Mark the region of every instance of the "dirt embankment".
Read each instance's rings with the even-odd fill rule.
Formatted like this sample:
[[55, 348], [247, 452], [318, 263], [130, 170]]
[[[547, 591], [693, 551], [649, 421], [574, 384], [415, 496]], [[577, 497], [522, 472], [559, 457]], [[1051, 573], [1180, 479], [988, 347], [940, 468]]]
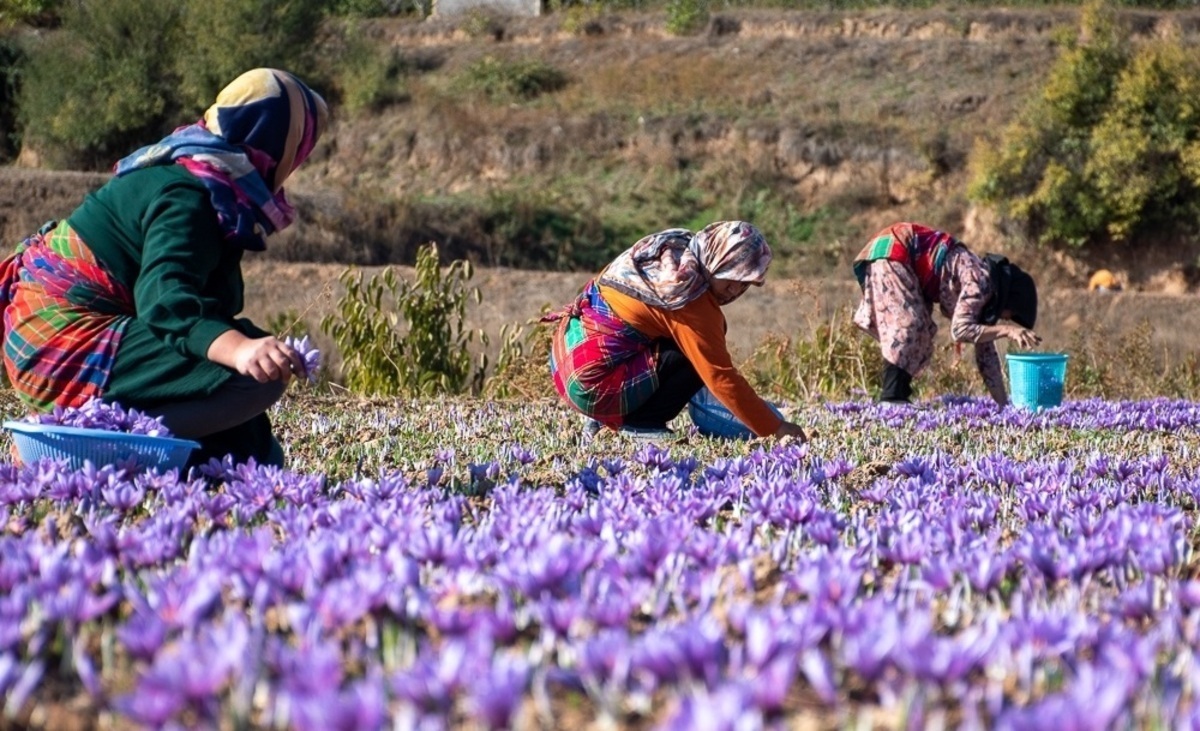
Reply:
[[[1064, 347], [1078, 329], [1111, 333], [1114, 338], [1148, 323], [1155, 331], [1154, 344], [1175, 359], [1189, 353], [1194, 340], [1184, 329], [1198, 309], [1193, 290], [1198, 242], [1089, 252], [1087, 257], [1025, 249], [965, 198], [966, 164], [972, 144], [1003, 126], [1040, 81], [1056, 55], [1055, 35], [1077, 23], [1077, 9], [964, 11], [883, 11], [852, 13], [727, 12], [714, 16], [706, 33], [690, 37], [671, 36], [661, 15], [602, 16], [568, 28], [568, 16], [498, 21], [490, 35], [469, 34], [461, 23], [381, 22], [364, 31], [392, 50], [413, 75], [404, 101], [374, 112], [339, 115], [316, 155], [288, 184], [301, 219], [272, 243], [273, 261], [254, 256], [247, 260], [248, 314], [261, 320], [287, 312], [300, 312], [311, 331], [337, 298], [336, 278], [346, 262], [380, 261], [362, 253], [365, 230], [383, 240], [418, 242], [437, 238], [449, 255], [469, 255], [486, 264], [479, 242], [483, 236], [452, 221], [427, 221], [416, 231], [394, 216], [398, 203], [466, 192], [483, 198], [495, 191], [594, 184], [599, 201], [621, 175], [641, 179], [647, 207], [663, 192], [655, 184], [672, 176], [698, 186], [717, 180], [768, 180], [799, 213], [841, 212], [837, 228], [808, 243], [822, 266], [789, 271], [730, 307], [730, 333], [735, 347], [745, 355], [768, 334], [801, 335], [829, 317], [845, 315], [856, 294], [845, 263], [871, 231], [898, 219], [924, 220], [960, 234], [973, 248], [1007, 252], [1037, 274], [1046, 296], [1040, 328], [1051, 347]], [[103, 174], [0, 167], [0, 236], [11, 245], [51, 218], [66, 216], [85, 194], [108, 179]], [[480, 267], [476, 277], [484, 303], [471, 312], [472, 323], [496, 335], [501, 324], [520, 323], [569, 298], [588, 275]], [[568, 87], [534, 103], [510, 104], [455, 97], [449, 83], [473, 63], [489, 57], [540, 59], [569, 74]], [[1123, 16], [1138, 38], [1175, 33], [1193, 43], [1200, 37], [1200, 12], [1132, 12]], [[1091, 269], [1113, 268], [1140, 292], [1098, 297], [1081, 290]], [[303, 264], [310, 251], [335, 263]]]
[[[1153, 346], [1165, 357], [1177, 361], [1193, 353], [1197, 347], [1191, 323], [1200, 320], [1200, 299], [1188, 294], [1161, 292], [1089, 293], [1078, 287], [1057, 286], [1052, 282], [1045, 286], [1039, 329], [1050, 348], [1066, 349], [1080, 330], [1104, 333], [1115, 345], [1120, 337], [1141, 328], [1153, 328]], [[769, 335], [805, 337], [820, 323], [847, 316], [857, 297], [857, 287], [847, 269], [845, 276], [774, 279], [728, 307], [730, 341], [738, 355], [747, 356]], [[302, 321], [295, 330], [312, 333], [326, 349], [332, 344], [319, 331], [320, 319], [333, 312], [342, 291], [337, 278], [346, 267], [338, 264], [311, 264], [275, 261], [249, 254], [244, 267], [248, 289], [246, 314], [261, 323], [288, 313], [298, 314]], [[469, 327], [481, 328], [493, 338], [493, 351], [502, 325], [521, 325], [538, 316], [544, 306], [565, 305], [587, 278], [587, 273], [541, 272], [479, 267], [471, 284], [480, 287], [483, 301], [469, 312]], [[106, 175], [0, 169], [0, 223], [10, 243], [48, 219], [65, 215], [89, 189], [104, 183]], [[378, 266], [361, 269], [368, 274], [378, 271]]]

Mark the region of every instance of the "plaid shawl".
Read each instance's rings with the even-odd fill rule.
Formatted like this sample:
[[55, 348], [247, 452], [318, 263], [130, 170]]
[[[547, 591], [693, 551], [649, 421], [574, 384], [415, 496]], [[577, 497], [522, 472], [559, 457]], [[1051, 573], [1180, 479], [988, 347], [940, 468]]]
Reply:
[[930, 303], [938, 301], [942, 272], [947, 254], [951, 247], [963, 245], [950, 235], [919, 224], [905, 222], [895, 224], [877, 233], [855, 259], [854, 271], [860, 286], [864, 286], [868, 263], [885, 258], [911, 266], [917, 277], [925, 300]]
[[645, 403], [658, 388], [657, 355], [653, 341], [619, 319], [601, 296], [595, 282], [590, 280], [578, 298], [561, 312], [547, 316], [542, 320], [559, 322], [552, 344], [550, 367], [555, 388], [566, 401], [581, 412], [612, 428], [618, 428], [623, 422], [623, 417]]
[[48, 410], [53, 406], [80, 406], [90, 398], [100, 396], [109, 378], [123, 331], [134, 312], [133, 295], [102, 268], [88, 247], [65, 223], [26, 239], [0, 267], [0, 306], [4, 314], [4, 362], [8, 377], [22, 399], [38, 410]]

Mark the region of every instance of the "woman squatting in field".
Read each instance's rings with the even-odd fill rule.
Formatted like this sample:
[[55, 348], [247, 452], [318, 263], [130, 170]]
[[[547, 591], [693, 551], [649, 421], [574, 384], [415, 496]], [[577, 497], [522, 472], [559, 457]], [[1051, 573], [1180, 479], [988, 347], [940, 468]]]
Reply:
[[726, 341], [726, 322], [721, 307], [739, 298], [751, 285], [762, 286], [771, 258], [770, 248], [758, 228], [741, 221], [718, 221], [695, 233], [682, 229], [670, 229], [642, 238], [603, 269], [563, 311], [544, 318], [559, 323], [553, 339], [550, 367], [556, 389], [565, 401], [589, 419], [584, 433], [590, 435], [602, 426], [631, 435], [651, 438], [671, 435], [667, 425], [704, 386], [756, 435], [806, 437], [801, 427], [778, 417], [733, 365]]
[[200, 441], [191, 463], [232, 455], [238, 462], [254, 457], [259, 463], [282, 465], [283, 453], [265, 411], [282, 396], [291, 375], [304, 372], [304, 360], [291, 346], [236, 315], [243, 309], [242, 252], [265, 250], [265, 237], [291, 224], [294, 215], [282, 188], [285, 179], [308, 157], [327, 123], [325, 100], [288, 72], [262, 68], [244, 73], [221, 91], [202, 119], [117, 162], [113, 179], [89, 196], [63, 221], [48, 225], [22, 243], [0, 270], [0, 307], [4, 308], [4, 366], [20, 397], [35, 410], [80, 406], [95, 397], [156, 416], [177, 436]]

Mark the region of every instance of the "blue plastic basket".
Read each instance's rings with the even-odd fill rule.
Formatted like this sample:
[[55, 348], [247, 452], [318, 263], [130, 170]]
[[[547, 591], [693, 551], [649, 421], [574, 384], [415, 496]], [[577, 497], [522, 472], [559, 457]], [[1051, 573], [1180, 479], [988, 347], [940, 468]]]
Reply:
[[98, 467], [135, 460], [139, 465], [156, 468], [162, 471], [183, 467], [194, 449], [201, 445], [197, 442], [178, 438], [160, 437], [97, 429], [91, 429], [14, 421], [5, 421], [3, 427], [11, 432], [21, 462], [28, 464], [46, 458], [65, 460], [72, 469], [82, 468], [86, 460]]
[[[706, 388], [702, 388], [690, 401], [688, 407], [690, 417], [701, 435], [731, 439], [747, 439], [755, 437], [754, 433], [747, 427], [731, 412]], [[768, 406], [781, 418], [784, 418], [779, 409], [768, 402]]]
[[1009, 375], [1012, 404], [1018, 407], [1036, 411], [1061, 405], [1068, 355], [1061, 353], [1006, 353]]

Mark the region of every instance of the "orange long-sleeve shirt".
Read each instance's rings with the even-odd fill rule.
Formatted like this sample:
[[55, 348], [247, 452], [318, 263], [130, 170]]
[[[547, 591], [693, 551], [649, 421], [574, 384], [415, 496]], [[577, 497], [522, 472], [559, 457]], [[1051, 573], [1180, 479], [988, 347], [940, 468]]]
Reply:
[[766, 436], [774, 433], [782, 423], [734, 366], [726, 344], [724, 315], [712, 294], [708, 291], [692, 302], [677, 310], [665, 310], [648, 305], [615, 289], [601, 285], [600, 292], [615, 314], [639, 332], [651, 338], [666, 338], [672, 340], [693, 366], [712, 394], [758, 436]]

